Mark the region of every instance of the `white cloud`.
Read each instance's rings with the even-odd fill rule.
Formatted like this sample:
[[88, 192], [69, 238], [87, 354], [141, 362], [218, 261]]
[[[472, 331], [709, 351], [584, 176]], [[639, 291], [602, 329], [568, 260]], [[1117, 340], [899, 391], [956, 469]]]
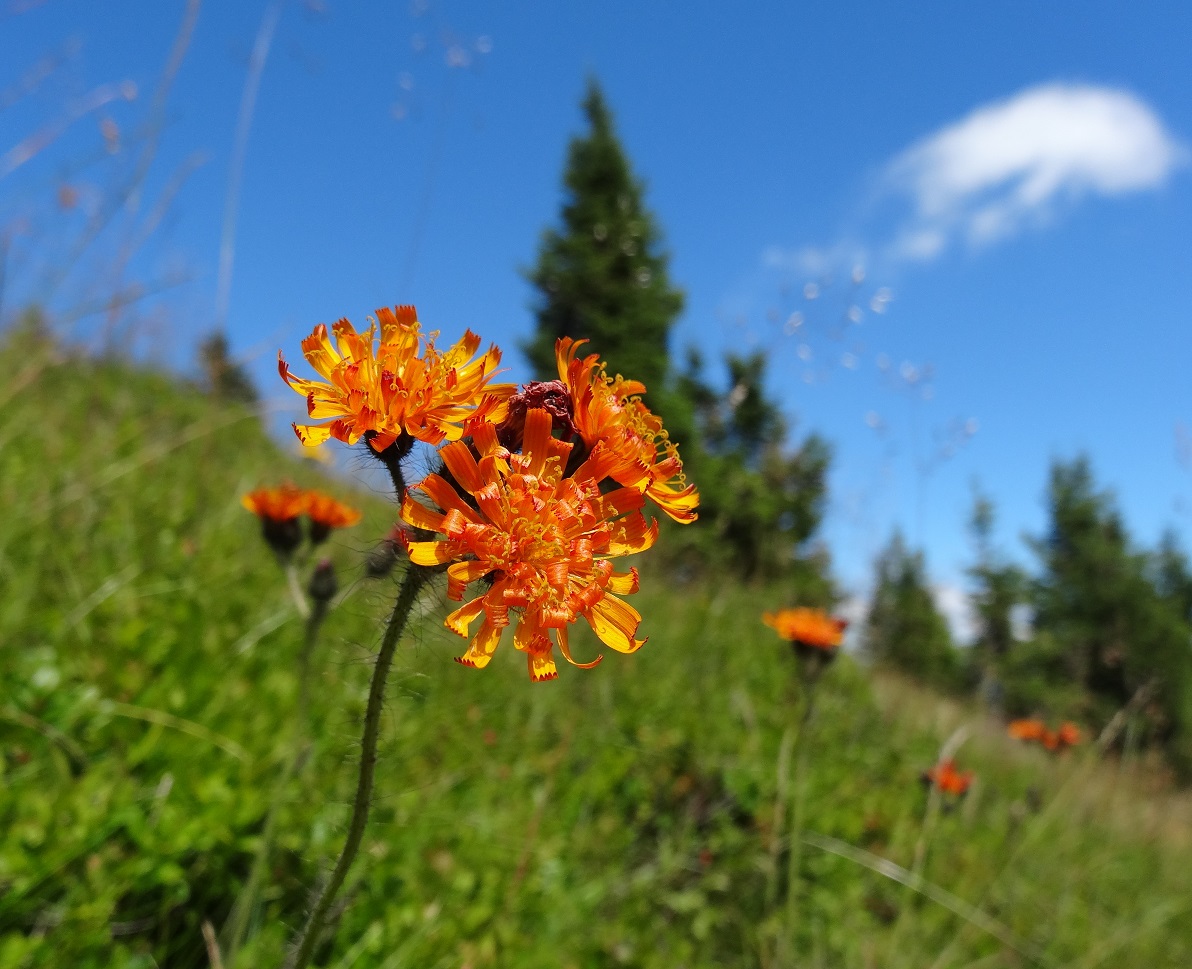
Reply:
[[764, 268], [793, 272], [799, 275], [814, 277], [833, 272], [844, 266], [861, 266], [867, 261], [867, 253], [863, 248], [853, 244], [842, 242], [830, 247], [805, 246], [794, 249], [788, 249], [778, 246], [770, 246], [762, 252], [762, 263]]
[[1008, 99], [977, 108], [965, 118], [938, 131], [898, 155], [885, 169], [881, 192], [909, 197], [913, 213], [896, 232], [889, 254], [900, 260], [927, 261], [938, 255], [957, 238], [975, 246], [1011, 236], [1027, 226], [1044, 222], [1054, 215], [1058, 203], [1090, 195], [1114, 196], [1159, 187], [1188, 155], [1144, 102], [1126, 91], [1096, 86], [1053, 83], [1030, 88]]

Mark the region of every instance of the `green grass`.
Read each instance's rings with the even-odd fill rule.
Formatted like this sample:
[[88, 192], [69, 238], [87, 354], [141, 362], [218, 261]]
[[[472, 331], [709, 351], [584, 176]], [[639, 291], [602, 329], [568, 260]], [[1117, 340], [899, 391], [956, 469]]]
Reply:
[[[206, 967], [202, 922], [221, 928], [246, 878], [286, 758], [294, 716], [307, 716], [315, 743], [285, 795], [265, 895], [238, 967], [277, 966], [313, 888], [338, 851], [354, 785], [353, 757], [373, 654], [396, 584], [359, 578], [363, 555], [393, 520], [386, 501], [327, 478], [271, 441], [249, 413], [212, 404], [168, 377], [117, 365], [66, 359], [46, 364], [6, 349], [0, 362], [0, 806], [0, 967]], [[564, 668], [558, 681], [534, 686], [509, 642], [482, 673], [452, 664], [463, 643], [441, 628], [441, 588], [428, 598], [391, 679], [371, 827], [318, 965], [330, 967], [765, 967], [782, 918], [764, 911], [778, 744], [790, 714], [791, 665], [758, 613], [782, 600], [781, 592], [728, 584], [675, 586], [645, 557], [639, 606], [650, 643], [635, 657], [611, 655], [593, 672]], [[1097, 763], [1090, 750], [1060, 759], [1012, 745], [994, 722], [900, 681], [876, 680], [845, 657], [824, 676], [808, 738], [805, 827], [797, 936], [800, 966], [915, 967], [1192, 966], [1189, 802], [1141, 764]], [[327, 487], [366, 509], [365, 522], [331, 542], [347, 597], [327, 621], [315, 661], [317, 683], [309, 710], [295, 711], [301, 630], [279, 571], [238, 496], [286, 478]], [[970, 733], [957, 758], [979, 774], [971, 794], [951, 810], [932, 811], [917, 776], [960, 725]], [[882, 859], [909, 870], [922, 855], [920, 892], [882, 875]]]

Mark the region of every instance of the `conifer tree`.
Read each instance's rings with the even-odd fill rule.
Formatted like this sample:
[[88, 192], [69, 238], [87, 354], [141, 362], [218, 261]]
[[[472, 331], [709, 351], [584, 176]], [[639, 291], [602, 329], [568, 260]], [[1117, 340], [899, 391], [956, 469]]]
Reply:
[[877, 662], [894, 667], [937, 685], [956, 686], [958, 659], [946, 621], [937, 609], [928, 584], [922, 553], [909, 550], [900, 534], [896, 532], [890, 543], [877, 560], [875, 589], [864, 633], [865, 648]]
[[698, 351], [689, 350], [686, 368], [676, 384], [675, 413], [681, 417], [692, 411], [690, 433], [701, 445], [688, 450], [689, 476], [700, 483], [704, 547], [709, 565], [729, 567], [746, 578], [782, 578], [792, 583], [792, 591], [803, 604], [829, 605], [833, 592], [827, 577], [826, 553], [808, 547], [823, 518], [830, 448], [822, 438], [812, 433], [796, 447], [789, 446], [790, 427], [777, 401], [765, 393], [766, 356], [761, 352], [725, 355], [729, 389], [721, 392], [708, 385], [703, 375], [703, 361]]
[[538, 376], [545, 380], [556, 376], [555, 342], [558, 337], [589, 338], [591, 351], [601, 354], [611, 374], [618, 372], [642, 381], [651, 391], [651, 405], [656, 409], [668, 375], [668, 336], [683, 304], [682, 293], [669, 284], [666, 255], [661, 248], [661, 234], [651, 213], [644, 207], [642, 183], [636, 178], [614, 130], [613, 119], [598, 84], [591, 79], [583, 105], [590, 131], [571, 142], [564, 179], [566, 194], [561, 226], [544, 231], [536, 265], [527, 276], [538, 292], [534, 307], [538, 324], [534, 336], [522, 346]]
[[1145, 716], [1151, 739], [1164, 741], [1183, 772], [1192, 773], [1192, 647], [1187, 612], [1186, 566], [1177, 547], [1169, 541], [1157, 557], [1135, 550], [1111, 494], [1097, 489], [1086, 456], [1067, 462], [1056, 462], [1051, 469], [1048, 500], [1051, 521], [1046, 536], [1031, 542], [1043, 566], [1034, 594], [1037, 632], [1051, 636], [1062, 652], [1065, 679], [1086, 689], [1093, 721], [1101, 722], [1126, 705], [1138, 690], [1148, 686], [1158, 691]]
[[1026, 602], [1027, 578], [1022, 569], [1003, 560], [994, 548], [992, 539], [995, 511], [993, 503], [984, 495], [977, 494], [969, 525], [977, 550], [977, 562], [967, 571], [974, 583], [973, 606], [979, 623], [978, 637], [974, 645], [978, 660], [986, 666], [986, 673], [1008, 654], [1014, 642], [1012, 615], [1015, 607]]

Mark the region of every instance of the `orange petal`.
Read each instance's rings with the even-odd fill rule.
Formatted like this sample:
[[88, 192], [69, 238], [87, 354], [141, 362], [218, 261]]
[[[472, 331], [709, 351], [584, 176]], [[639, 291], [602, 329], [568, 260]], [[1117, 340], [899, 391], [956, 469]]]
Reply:
[[639, 578], [637, 569], [633, 568], [627, 573], [614, 573], [610, 576], [607, 588], [612, 592], [623, 595], [637, 592], [639, 588]]
[[400, 513], [402, 520], [413, 526], [439, 532], [443, 532], [444, 515], [424, 505], [407, 495], [402, 501]]
[[569, 632], [567, 627], [559, 627], [556, 631], [556, 636], [560, 650], [566, 661], [572, 665], [582, 669], [590, 669], [595, 667], [602, 661], [603, 655], [599, 653], [593, 661], [586, 663], [580, 663], [574, 660], [571, 654], [569, 646]]
[[411, 562], [417, 565], [430, 566], [443, 564], [452, 561], [460, 555], [463, 550], [457, 542], [447, 541], [429, 541], [427, 542], [411, 542], [408, 546], [408, 551]]
[[472, 495], [485, 484], [480, 472], [480, 468], [467, 445], [459, 442], [454, 442], [441, 449], [439, 453], [446, 467], [457, 483]]
[[523, 452], [530, 459], [527, 471], [530, 475], [539, 476], [549, 455], [548, 442], [551, 438], [553, 419], [545, 409], [535, 408], [528, 411], [525, 422]]
[[303, 445], [307, 447], [313, 447], [323, 444], [332, 437], [332, 425], [302, 425], [292, 424], [293, 428], [297, 436]]
[[590, 609], [585, 612], [585, 617], [602, 642], [612, 648], [624, 653], [633, 653], [647, 641], [635, 639], [635, 634], [641, 619], [640, 614], [626, 603], [610, 594], [605, 596]]
[[475, 637], [471, 641], [465, 654], [455, 659], [457, 663], [479, 669], [485, 667], [491, 659], [499, 644], [501, 636], [501, 629], [496, 627], [486, 618]]
[[483, 610], [483, 597], [478, 597], [455, 610], [445, 618], [444, 625], [453, 632], [462, 637], [466, 637], [471, 624]]

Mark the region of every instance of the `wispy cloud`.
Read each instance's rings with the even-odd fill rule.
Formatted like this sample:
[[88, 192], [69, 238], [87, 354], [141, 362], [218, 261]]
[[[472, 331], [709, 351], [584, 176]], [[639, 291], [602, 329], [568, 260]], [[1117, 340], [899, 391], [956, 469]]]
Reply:
[[1090, 195], [1114, 196], [1160, 187], [1188, 155], [1185, 149], [1167, 130], [1151, 108], [1131, 93], [1107, 87], [1054, 83], [1029, 88], [1006, 100], [979, 107], [964, 118], [941, 129], [903, 151], [885, 167], [880, 192], [909, 198], [912, 211], [896, 231], [887, 253], [896, 260], [925, 261], [935, 258], [956, 240], [977, 246], [1005, 238], [1054, 216], [1059, 206]]

